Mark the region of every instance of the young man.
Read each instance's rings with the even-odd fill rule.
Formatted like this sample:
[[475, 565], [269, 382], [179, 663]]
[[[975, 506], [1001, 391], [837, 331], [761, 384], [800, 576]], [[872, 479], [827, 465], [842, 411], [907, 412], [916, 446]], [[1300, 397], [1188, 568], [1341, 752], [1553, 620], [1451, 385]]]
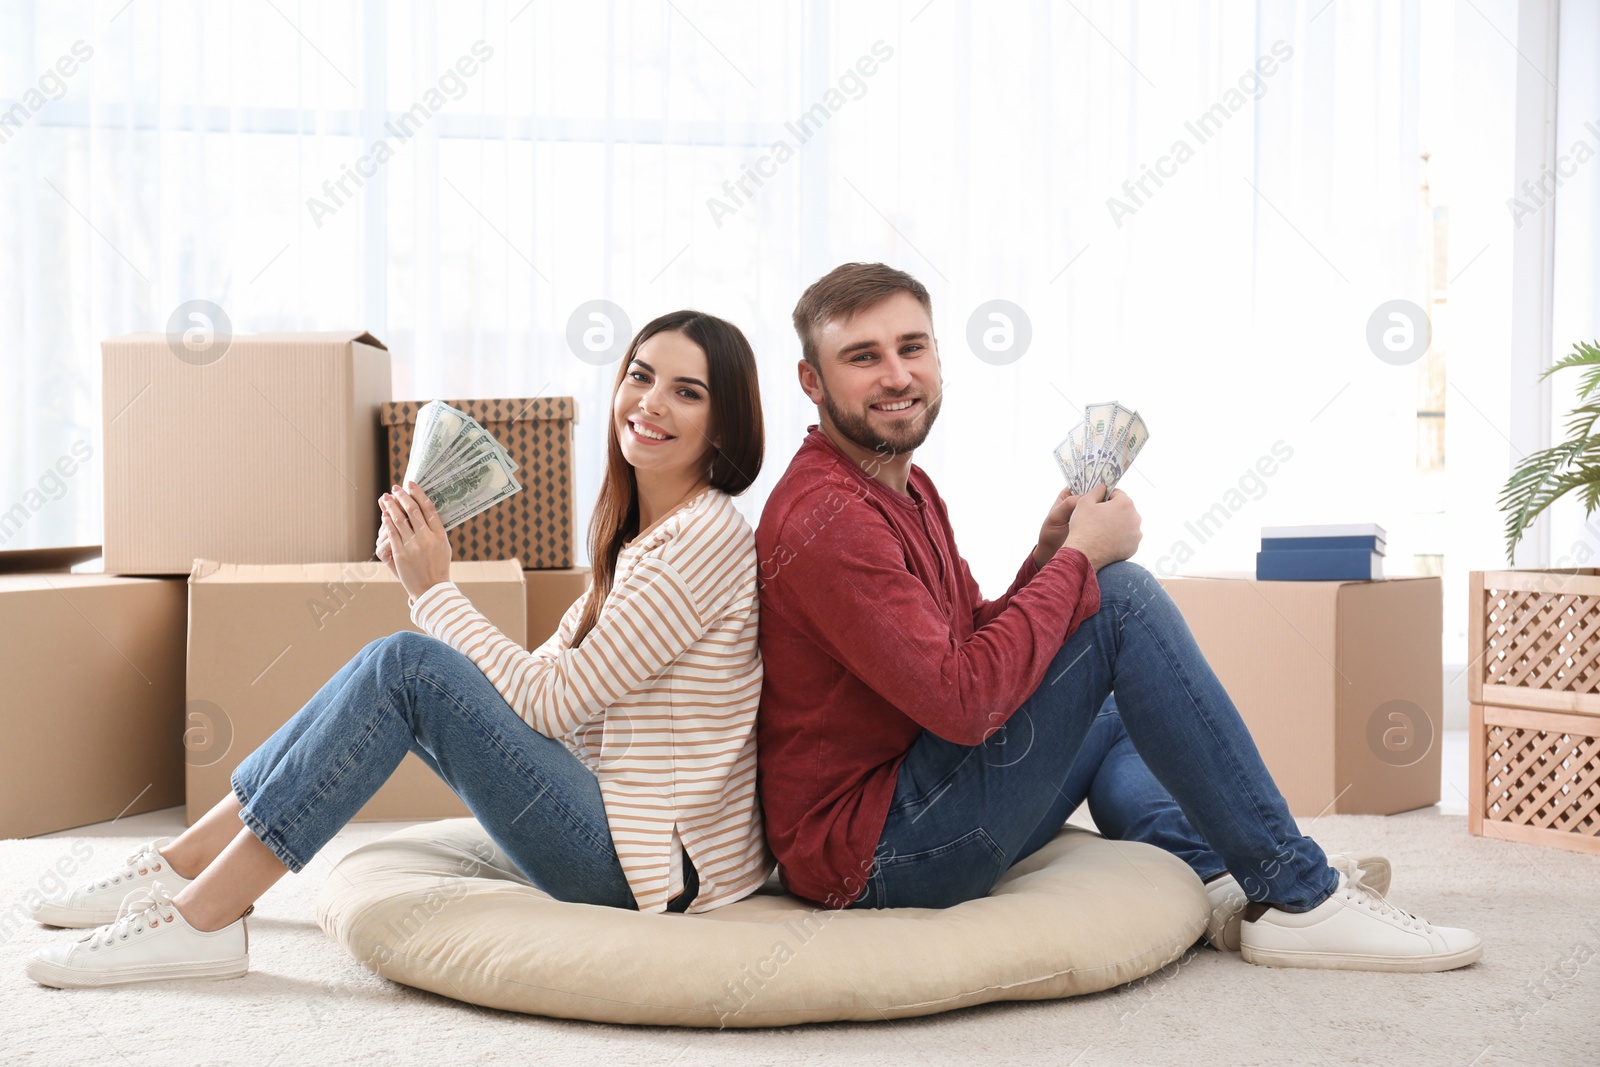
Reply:
[[1387, 861], [1329, 856], [1299, 831], [1237, 712], [1168, 595], [1143, 567], [1128, 561], [1141, 540], [1139, 515], [1126, 492], [1057, 496], [1010, 590], [985, 602], [957, 550], [945, 507], [927, 474], [911, 462], [940, 412], [942, 383], [929, 294], [912, 276], [880, 264], [844, 264], [808, 287], [792, 316], [804, 351], [798, 378], [820, 417], [768, 500], [757, 533], [764, 680], [758, 724], [760, 790], [769, 841], [789, 890], [830, 907], [944, 907], [986, 895], [1006, 869], [1050, 840], [1083, 799], [1104, 835], [1155, 844], [1183, 858], [1206, 884], [1215, 909], [1207, 935], [1218, 948], [1239, 947], [1250, 962], [1281, 966], [1418, 971], [1448, 970], [1478, 960], [1482, 943], [1470, 931], [1434, 926], [1386, 902]]

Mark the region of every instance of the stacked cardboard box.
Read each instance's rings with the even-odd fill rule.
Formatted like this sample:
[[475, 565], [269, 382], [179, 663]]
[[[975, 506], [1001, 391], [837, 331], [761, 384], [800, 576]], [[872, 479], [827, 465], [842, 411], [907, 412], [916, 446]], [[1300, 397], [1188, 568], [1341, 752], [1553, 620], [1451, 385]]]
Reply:
[[165, 334], [137, 334], [103, 342], [104, 571], [111, 574], [188, 575], [196, 558], [263, 564], [371, 559], [378, 528], [377, 496], [387, 487], [376, 413], [391, 396], [389, 353], [370, 333], [340, 333], [238, 335], [199, 358]]
[[[371, 641], [402, 630], [412, 630], [405, 588], [381, 563], [241, 565], [200, 560], [189, 578], [188, 713], [192, 725], [186, 738], [188, 819], [192, 822], [229, 792], [231, 771], [319, 691], [352, 658]], [[469, 814], [454, 793], [414, 755], [407, 755], [397, 771], [355, 818], [359, 820], [419, 819]], [[517, 561], [451, 563], [451, 578], [479, 611], [511, 639], [525, 643], [525, 590]]]
[[564, 613], [588, 588], [590, 577], [590, 567], [560, 569], [524, 570], [523, 575], [527, 598], [526, 606], [527, 644], [528, 649], [536, 648], [555, 632]]
[[1392, 578], [1381, 581], [1263, 581], [1231, 573], [1163, 579], [1162, 584], [1180, 610], [1204, 656], [1237, 707], [1293, 815], [1310, 818], [1325, 814], [1391, 814], [1437, 803], [1440, 795], [1440, 746], [1443, 714], [1441, 585], [1438, 577]]
[[69, 573], [69, 567], [100, 555], [98, 546], [77, 549], [0, 552], [0, 640], [0, 675], [7, 682], [4, 703], [6, 742], [0, 745], [0, 838], [36, 835], [179, 804], [183, 793], [183, 674], [186, 609], [183, 581]]
[[[516, 474], [524, 490], [449, 532], [453, 559], [472, 560], [519, 558], [528, 569], [563, 569], [572, 567], [575, 512], [573, 504], [573, 427], [576, 421], [576, 402], [571, 396], [469, 400], [447, 400], [443, 402], [471, 416], [505, 448], [519, 466]], [[408, 465], [417, 416], [426, 401], [384, 403], [379, 417], [387, 431], [388, 485], [401, 483]]]
[[[67, 574], [67, 567], [101, 551], [0, 554], [0, 568], [24, 572], [0, 578], [5, 664], [13, 684], [5, 718], [14, 742], [0, 749], [0, 834], [42, 833], [179, 803], [187, 796], [191, 819], [226, 793], [231, 770], [369, 642], [411, 626], [404, 589], [372, 555], [378, 527], [377, 498], [388, 485], [388, 433], [379, 411], [391, 398], [388, 353], [370, 333], [348, 332], [188, 339], [147, 333], [108, 340], [102, 345], [105, 520], [103, 574]], [[457, 403], [486, 405], [539, 497], [523, 532], [496, 513], [497, 533], [456, 553], [451, 576], [500, 630], [530, 648], [542, 643], [587, 584], [588, 569], [572, 569], [571, 399]], [[412, 756], [358, 817], [424, 818], [463, 814], [462, 803]]]
[[[187, 816], [191, 823], [229, 791], [232, 770], [303, 705], [369, 642], [399, 631], [419, 629], [410, 622], [406, 591], [382, 563], [242, 565], [200, 560], [189, 579], [189, 626], [187, 668], [187, 729], [184, 740]], [[515, 560], [451, 563], [451, 578], [484, 616], [510, 638], [532, 649], [553, 633], [563, 611], [587, 584], [587, 570], [523, 572]], [[439, 818], [469, 814], [455, 794], [414, 755], [407, 755], [394, 775], [356, 816], [357, 821]]]

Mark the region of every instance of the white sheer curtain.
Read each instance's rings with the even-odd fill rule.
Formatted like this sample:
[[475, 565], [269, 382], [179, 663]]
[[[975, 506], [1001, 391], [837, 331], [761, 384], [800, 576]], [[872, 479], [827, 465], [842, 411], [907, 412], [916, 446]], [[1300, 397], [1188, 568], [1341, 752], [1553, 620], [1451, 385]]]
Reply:
[[[0, 43], [0, 105], [11, 107], [81, 40], [94, 51], [52, 99], [0, 135], [0, 331], [7, 400], [0, 508], [22, 500], [76, 441], [99, 450], [98, 340], [121, 332], [162, 329], [179, 302], [205, 297], [225, 308], [236, 330], [366, 328], [390, 344], [397, 397], [569, 394], [579, 398], [579, 523], [586, 523], [598, 481], [607, 393], [615, 368], [580, 360], [568, 346], [569, 318], [590, 300], [617, 304], [634, 327], [669, 309], [695, 305], [741, 324], [761, 355], [769, 445], [765, 472], [743, 504], [752, 521], [814, 415], [795, 385], [790, 309], [804, 286], [839, 261], [880, 258], [913, 272], [931, 288], [948, 389], [942, 422], [918, 460], [939, 480], [979, 581], [997, 592], [1028, 548], [1060, 479], [1048, 454], [1091, 401], [1118, 398], [1145, 414], [1153, 439], [1125, 484], [1145, 518], [1140, 562], [1160, 573], [1251, 568], [1260, 525], [1302, 521], [1380, 521], [1389, 531], [1390, 571], [1407, 572], [1413, 543], [1417, 368], [1385, 364], [1366, 347], [1366, 318], [1384, 300], [1428, 301], [1422, 269], [1418, 108], [1424, 3], [1249, 2], [1179, 5], [929, 2], [846, 4], [710, 2], [273, 3], [26, 4]], [[98, 455], [28, 517], [4, 548], [98, 541], [100, 494]], [[968, 342], [974, 312], [996, 298], [1023, 309], [1032, 340], [1009, 364]], [[1474, 472], [1486, 497], [1505, 471]]]

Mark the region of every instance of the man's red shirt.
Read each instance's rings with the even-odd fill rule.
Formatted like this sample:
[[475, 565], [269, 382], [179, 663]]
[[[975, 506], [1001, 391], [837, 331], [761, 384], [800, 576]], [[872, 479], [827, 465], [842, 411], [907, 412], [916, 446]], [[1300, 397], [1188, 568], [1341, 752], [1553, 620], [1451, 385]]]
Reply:
[[790, 892], [831, 907], [843, 907], [862, 894], [894, 791], [898, 767], [924, 729], [959, 745], [977, 745], [998, 729], [1038, 686], [1064, 642], [1100, 605], [1099, 585], [1086, 555], [1066, 547], [1039, 569], [1028, 556], [1004, 596], [985, 602], [956, 546], [945, 506], [924, 470], [912, 464], [905, 496], [869, 476], [814, 425], [769, 498], [757, 530], [764, 683], [757, 726], [759, 787], [769, 844], [778, 860], [781, 879]]

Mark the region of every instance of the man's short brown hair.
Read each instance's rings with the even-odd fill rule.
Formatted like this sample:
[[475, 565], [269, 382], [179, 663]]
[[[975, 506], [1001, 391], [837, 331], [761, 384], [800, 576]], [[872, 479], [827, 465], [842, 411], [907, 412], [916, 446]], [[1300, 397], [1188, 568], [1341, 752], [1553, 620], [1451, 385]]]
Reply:
[[804, 292], [793, 312], [793, 324], [802, 344], [802, 355], [814, 369], [819, 369], [819, 358], [814, 334], [817, 329], [830, 320], [849, 317], [899, 292], [907, 292], [916, 298], [931, 318], [931, 299], [926, 288], [911, 275], [881, 263], [852, 263], [838, 266], [811, 284]]

